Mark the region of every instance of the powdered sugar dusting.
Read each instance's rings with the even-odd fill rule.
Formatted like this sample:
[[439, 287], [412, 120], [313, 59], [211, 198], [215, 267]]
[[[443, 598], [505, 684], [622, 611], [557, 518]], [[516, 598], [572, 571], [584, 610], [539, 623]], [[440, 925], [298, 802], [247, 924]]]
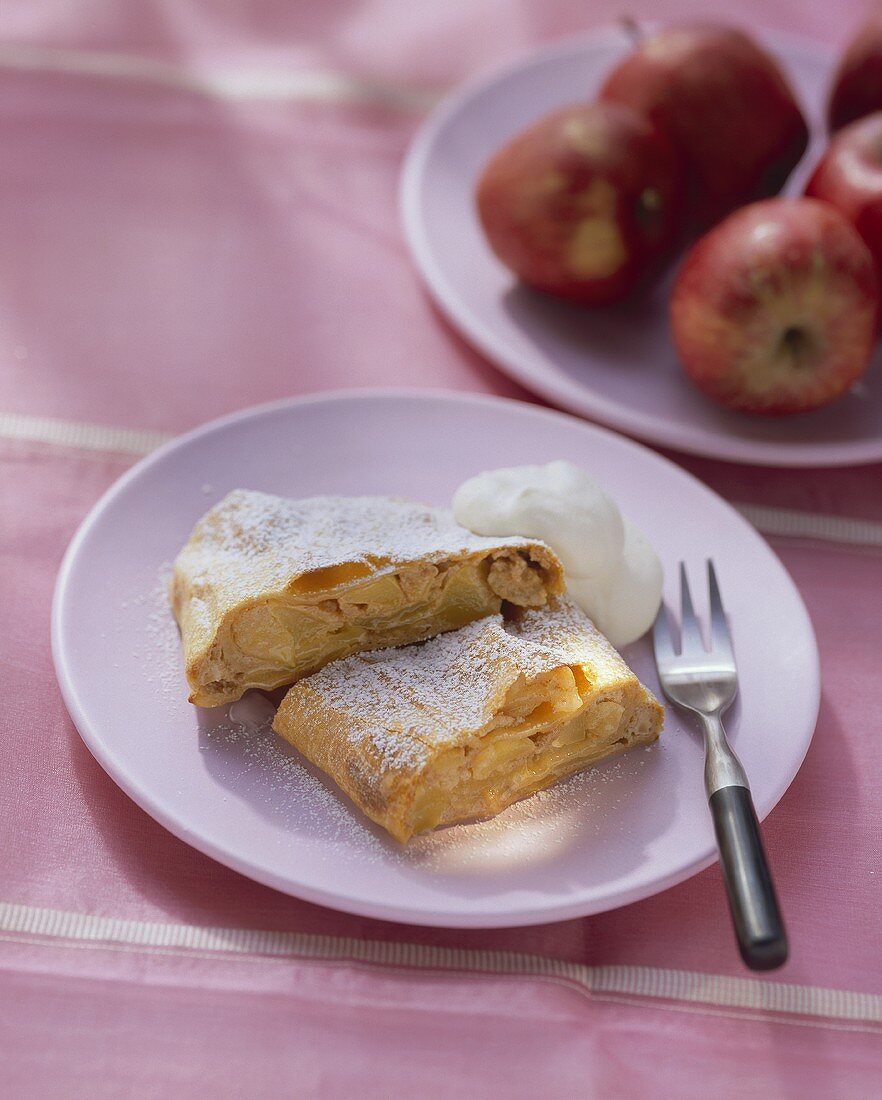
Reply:
[[318, 722], [330, 712], [344, 719], [333, 726], [359, 750], [367, 738], [379, 759], [378, 770], [419, 770], [437, 751], [462, 743], [463, 735], [478, 731], [488, 723], [509, 688], [520, 675], [529, 679], [567, 664], [588, 666], [598, 683], [634, 677], [618, 655], [574, 603], [564, 597], [550, 610], [528, 613], [509, 623], [499, 615], [489, 616], [449, 634], [440, 635], [420, 645], [357, 654], [330, 665], [293, 687], [281, 715], [293, 714], [292, 728], [302, 715]]
[[[476, 730], [488, 721], [500, 681], [511, 683], [518, 674], [515, 659], [504, 651], [506, 636], [501, 615], [495, 615], [468, 625], [455, 632], [440, 635], [424, 644], [361, 654], [339, 661], [310, 676], [294, 697], [308, 710], [332, 711], [347, 718], [340, 727], [356, 741], [367, 735], [382, 763], [381, 770], [394, 769], [418, 770], [446, 743], [457, 742], [463, 730]], [[456, 725], [451, 725], [451, 714], [456, 716]]]
[[633, 793], [631, 784], [650, 778], [657, 746], [648, 747], [647, 752], [609, 760], [584, 773], [577, 774], [511, 806], [494, 818], [439, 829], [400, 845], [369, 820], [341, 792], [272, 731], [266, 723], [258, 727], [247, 727], [226, 721], [203, 734], [203, 753], [214, 758], [212, 768], [239, 797], [246, 787], [256, 807], [284, 827], [282, 843], [288, 843], [289, 835], [321, 840], [329, 865], [381, 863], [448, 874], [480, 875], [515, 861], [527, 865], [547, 859], [550, 851], [602, 834], [609, 826], [609, 811], [618, 809]]
[[556, 665], [569, 664], [590, 666], [597, 680], [631, 677], [633, 673], [610, 643], [596, 628], [590, 619], [570, 597], [564, 596], [556, 600], [552, 611], [527, 610], [505, 625], [507, 633], [521, 642], [526, 671], [533, 676]]
[[149, 592], [135, 597], [133, 602], [146, 605], [147, 610], [146, 629], [147, 641], [153, 652], [147, 663], [154, 675], [150, 677], [151, 684], [159, 689], [169, 700], [186, 698], [188, 690], [184, 676], [180, 634], [169, 605], [168, 592], [173, 570], [171, 562], [165, 562], [160, 566], [155, 583]]
[[351, 563], [364, 563], [376, 568], [420, 560], [431, 562], [501, 546], [545, 545], [519, 538], [486, 538], [474, 535], [454, 522], [451, 512], [386, 497], [319, 497], [291, 500], [249, 490], [234, 490], [197, 523], [189, 541], [180, 554], [176, 566], [196, 587], [202, 579], [230, 599], [240, 600], [284, 587], [294, 578], [313, 571]]
[[[550, 851], [599, 834], [609, 827], [609, 813], [633, 795], [633, 780], [651, 772], [657, 760], [658, 746], [604, 763], [518, 802], [492, 819], [443, 828], [400, 845], [365, 817], [340, 790], [270, 729], [276, 703], [264, 693], [249, 692], [237, 703], [207, 711], [184, 704], [194, 728], [180, 730], [180, 736], [198, 737], [202, 756], [217, 784], [219, 801], [245, 800], [278, 825], [278, 845], [294, 845], [298, 837], [317, 842], [311, 850], [323, 852], [329, 867], [383, 864], [448, 875], [484, 875], [514, 862], [525, 866], [546, 860]], [[152, 672], [153, 685], [166, 697], [170, 714], [177, 714], [186, 693], [181, 664], [180, 637], [166, 598], [171, 565], [164, 563], [151, 590], [132, 599], [146, 608], [147, 648], [144, 657]], [[515, 637], [514, 623], [501, 628], [498, 616], [483, 622], [494, 627], [493, 637]], [[526, 614], [517, 626], [521, 631], [528, 626], [532, 613]], [[388, 653], [406, 654], [426, 646]], [[536, 613], [537, 624], [547, 616]], [[480, 631], [481, 622], [468, 629]]]
[[201, 751], [210, 761], [209, 766], [221, 783], [241, 797], [243, 791], [259, 811], [283, 826], [283, 838], [295, 835], [314, 837], [330, 844], [334, 860], [343, 852], [359, 859], [369, 857], [375, 860], [382, 858], [387, 847], [371, 823], [365, 821], [337, 790], [332, 789], [298, 753], [273, 733], [271, 726], [273, 708], [266, 697], [252, 691], [243, 700], [259, 699], [269, 707], [270, 713], [260, 722], [247, 725], [227, 719], [202, 731]]

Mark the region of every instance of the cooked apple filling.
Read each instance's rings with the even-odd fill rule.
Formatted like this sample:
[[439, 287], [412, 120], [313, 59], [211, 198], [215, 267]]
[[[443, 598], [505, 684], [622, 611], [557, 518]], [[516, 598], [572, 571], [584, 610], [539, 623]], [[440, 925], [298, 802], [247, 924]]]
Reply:
[[268, 597], [240, 612], [218, 636], [217, 647], [226, 665], [235, 651], [237, 688], [258, 686], [269, 689], [293, 682], [333, 661], [355, 652], [405, 644], [454, 629], [499, 610], [503, 599], [527, 608], [544, 601], [547, 580], [516, 551], [504, 551], [488, 559], [467, 560], [446, 567], [419, 563], [361, 581], [308, 593], [301, 590]]
[[249, 687], [269, 689], [289, 684], [335, 660], [357, 652], [415, 642], [457, 628], [499, 610], [503, 601], [525, 608], [541, 607], [563, 587], [561, 564], [544, 544], [528, 539], [482, 539], [457, 526], [446, 514], [386, 498], [319, 498], [296, 502], [242, 491], [230, 495], [200, 521], [177, 560], [171, 590], [172, 603], [182, 630], [192, 702], [208, 707], [237, 699]]
[[658, 738], [663, 709], [574, 604], [560, 599], [546, 612], [527, 612], [508, 622], [495, 615], [418, 646], [351, 657], [297, 683], [283, 700], [274, 729], [324, 769], [367, 815], [401, 841], [442, 824], [492, 816], [510, 804], [606, 757]]

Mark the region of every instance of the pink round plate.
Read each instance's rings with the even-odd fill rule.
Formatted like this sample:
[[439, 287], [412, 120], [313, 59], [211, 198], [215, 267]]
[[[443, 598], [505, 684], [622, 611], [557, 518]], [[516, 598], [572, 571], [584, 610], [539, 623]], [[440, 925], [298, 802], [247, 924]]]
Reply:
[[[454, 94], [427, 120], [412, 145], [402, 176], [402, 206], [405, 232], [418, 269], [439, 308], [466, 339], [511, 377], [556, 405], [645, 440], [682, 451], [741, 462], [783, 466], [831, 466], [882, 460], [882, 352], [852, 391], [829, 408], [783, 420], [746, 417], [719, 407], [699, 394], [681, 374], [668, 334], [667, 303], [674, 270], [639, 300], [605, 310], [591, 311], [538, 294], [519, 285], [488, 249], [474, 212], [473, 191], [487, 157], [514, 133], [556, 107], [590, 98], [615, 61], [630, 49], [626, 34], [616, 30], [549, 48]], [[820, 114], [831, 66], [830, 57], [813, 46], [776, 35], [766, 42], [788, 71], [813, 124], [814, 141], [787, 189], [797, 194], [824, 145]]]
[[[528, 405], [487, 397], [375, 392], [319, 396], [249, 410], [199, 429], [154, 453], [125, 475], [92, 510], [72, 542], [59, 573], [53, 609], [53, 654], [64, 698], [83, 739], [107, 772], [141, 807], [183, 840], [247, 876], [313, 902], [373, 917], [424, 924], [473, 927], [538, 923], [598, 912], [648, 896], [690, 876], [713, 861], [715, 848], [702, 783], [702, 750], [695, 732], [669, 709], [662, 740], [510, 808], [493, 821], [449, 828], [400, 847], [362, 817], [266, 728], [273, 706], [258, 692], [227, 708], [200, 710], [187, 703], [179, 639], [164, 593], [170, 563], [204, 511], [234, 487], [245, 487], [294, 497], [318, 494], [391, 494], [444, 505], [462, 479], [489, 467], [566, 458], [590, 470], [655, 542], [671, 578], [681, 557], [699, 578], [706, 556], [714, 557], [731, 619], [741, 674], [741, 699], [730, 720], [731, 736], [753, 782], [758, 814], [767, 815], [793, 779], [811, 740], [819, 703], [818, 654], [808, 614], [789, 576], [762, 538], [730, 506], [681, 469], [637, 444], [569, 416]], [[649, 643], [643, 640], [625, 653], [639, 675], [657, 691]]]

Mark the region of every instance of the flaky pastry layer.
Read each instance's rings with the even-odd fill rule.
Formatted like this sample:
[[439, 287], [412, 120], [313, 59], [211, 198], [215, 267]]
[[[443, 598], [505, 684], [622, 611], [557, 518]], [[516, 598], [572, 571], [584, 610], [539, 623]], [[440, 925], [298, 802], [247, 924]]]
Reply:
[[360, 654], [335, 663], [292, 686], [278, 710], [273, 729], [328, 774], [367, 816], [401, 842], [439, 825], [492, 816], [514, 802], [604, 758], [656, 740], [663, 724], [663, 708], [580, 610], [569, 600], [561, 597], [546, 611], [526, 611], [507, 622], [497, 614], [417, 646]]
[[503, 600], [522, 607], [540, 607], [563, 588], [562, 567], [550, 548], [534, 539], [477, 537], [456, 524], [449, 513], [390, 498], [313, 498], [297, 501], [237, 489], [200, 519], [176, 561], [169, 595], [182, 635], [191, 702], [210, 707], [237, 700], [249, 688], [273, 689], [291, 683], [348, 654], [423, 640], [499, 611]]

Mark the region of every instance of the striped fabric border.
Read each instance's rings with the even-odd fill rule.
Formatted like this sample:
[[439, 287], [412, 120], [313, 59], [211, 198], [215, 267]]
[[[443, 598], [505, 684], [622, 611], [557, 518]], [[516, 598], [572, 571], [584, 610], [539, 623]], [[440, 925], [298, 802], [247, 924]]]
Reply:
[[0, 45], [0, 69], [58, 74], [150, 84], [233, 102], [258, 102], [263, 101], [368, 105], [409, 112], [423, 112], [438, 103], [442, 91], [360, 77], [330, 70], [271, 69], [265, 66], [248, 69], [197, 68], [180, 66], [147, 57], [116, 53], [10, 44]]
[[147, 454], [171, 438], [169, 434], [125, 428], [121, 428], [21, 414], [0, 413], [0, 438], [104, 452], [113, 452], [140, 457]]
[[0, 903], [0, 931], [15, 936], [39, 937], [42, 943], [62, 945], [79, 944], [123, 946], [133, 950], [175, 949], [213, 956], [341, 961], [436, 971], [542, 978], [567, 981], [587, 993], [696, 1004], [731, 1009], [759, 1011], [817, 1019], [862, 1024], [882, 1024], [882, 996], [844, 990], [642, 966], [588, 966], [564, 960], [505, 951], [485, 951], [285, 932], [218, 928], [155, 922], [133, 921], [11, 903]]
[[[73, 448], [102, 453], [108, 452], [141, 457], [173, 437], [169, 434], [20, 414], [0, 413], [0, 439], [17, 440]], [[804, 538], [842, 544], [877, 547], [882, 547], [882, 523], [873, 521], [777, 508], [753, 504], [733, 502], [735, 507], [761, 532], [770, 536]]]
[[766, 535], [784, 537], [816, 539], [844, 544], [882, 547], [882, 522], [797, 511], [746, 503], [736, 503], [734, 505], [745, 518]]

